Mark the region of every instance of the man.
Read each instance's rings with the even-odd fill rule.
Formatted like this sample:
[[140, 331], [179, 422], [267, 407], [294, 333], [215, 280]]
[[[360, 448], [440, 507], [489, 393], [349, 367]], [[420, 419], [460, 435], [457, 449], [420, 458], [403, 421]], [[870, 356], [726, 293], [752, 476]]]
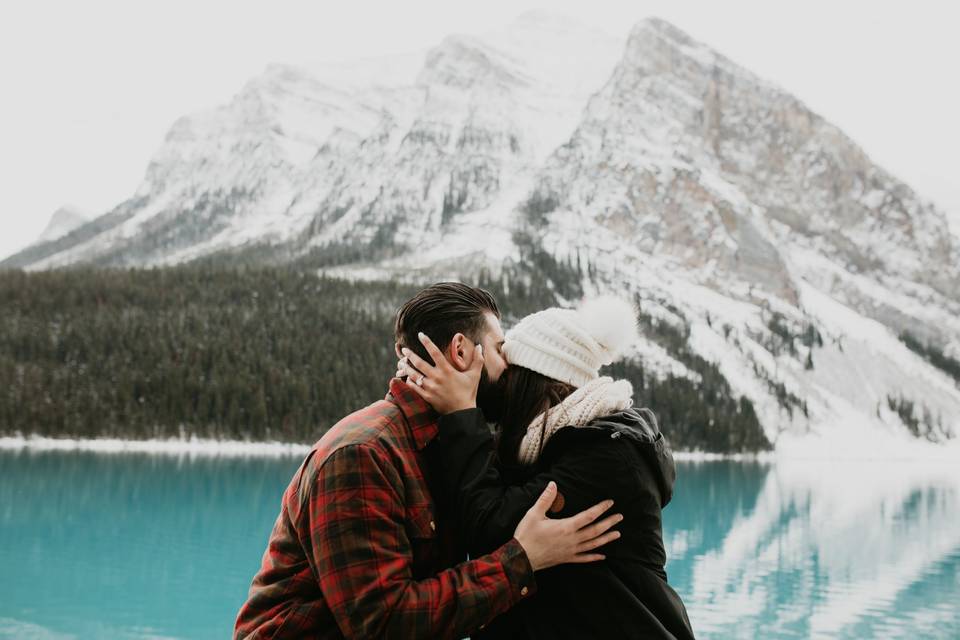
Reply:
[[[236, 621], [235, 638], [463, 638], [536, 591], [534, 571], [569, 562], [592, 562], [603, 558], [594, 550], [612, 539], [615, 515], [593, 522], [613, 504], [608, 500], [567, 519], [550, 519], [546, 515], [557, 493], [551, 483], [516, 528], [513, 538], [489, 554], [466, 561], [440, 487], [431, 486], [431, 444], [438, 436], [439, 414], [400, 378], [393, 378], [385, 398], [339, 421], [316, 443], [287, 488], [262, 563]], [[458, 283], [439, 283], [420, 292], [398, 311], [395, 328], [396, 352], [407, 346], [428, 357], [417, 336], [427, 332], [454, 366], [478, 374], [477, 406], [496, 415], [495, 384], [507, 365], [499, 351], [503, 338], [498, 307], [488, 292]]]

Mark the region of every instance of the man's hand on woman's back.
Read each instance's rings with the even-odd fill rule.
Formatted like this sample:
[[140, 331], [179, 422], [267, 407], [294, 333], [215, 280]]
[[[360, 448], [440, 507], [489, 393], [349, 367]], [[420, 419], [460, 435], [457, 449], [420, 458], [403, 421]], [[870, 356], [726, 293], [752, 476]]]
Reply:
[[606, 556], [594, 550], [620, 537], [620, 532], [608, 530], [623, 519], [622, 514], [613, 514], [596, 523], [595, 521], [613, 506], [613, 500], [606, 500], [569, 518], [557, 519], [548, 518], [547, 514], [557, 494], [556, 485], [552, 480], [517, 526], [514, 536], [524, 549], [532, 568], [538, 570], [562, 564], [602, 561]]

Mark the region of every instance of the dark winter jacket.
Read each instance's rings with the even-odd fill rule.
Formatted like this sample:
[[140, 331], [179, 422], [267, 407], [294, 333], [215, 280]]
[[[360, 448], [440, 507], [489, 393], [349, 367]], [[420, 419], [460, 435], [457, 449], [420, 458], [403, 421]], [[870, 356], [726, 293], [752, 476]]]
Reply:
[[694, 638], [683, 602], [667, 582], [660, 511], [671, 499], [675, 473], [672, 454], [662, 435], [633, 408], [594, 421], [586, 426], [560, 428], [546, 443], [538, 461], [519, 485], [515, 476], [507, 478], [495, 462], [493, 438], [479, 410], [469, 409], [442, 417], [438, 437], [439, 485], [445, 487], [467, 549], [474, 558], [491, 551], [511, 538], [521, 518], [552, 479], [563, 497], [562, 509], [551, 516], [569, 517], [609, 497], [615, 502], [612, 512], [622, 513], [625, 519], [616, 527], [622, 536], [601, 549], [607, 559], [594, 563], [562, 565], [536, 572], [537, 594], [487, 626], [474, 638], [528, 638], [534, 640], [572, 638]]

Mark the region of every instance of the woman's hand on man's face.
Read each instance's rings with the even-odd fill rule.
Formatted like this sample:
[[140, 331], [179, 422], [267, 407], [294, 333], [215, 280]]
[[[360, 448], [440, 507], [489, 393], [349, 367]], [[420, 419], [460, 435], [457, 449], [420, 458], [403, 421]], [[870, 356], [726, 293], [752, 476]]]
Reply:
[[438, 412], [444, 414], [476, 407], [476, 397], [483, 366], [482, 345], [475, 345], [472, 362], [466, 370], [460, 371], [449, 362], [444, 355], [428, 337], [421, 333], [419, 338], [436, 365], [431, 365], [407, 348], [401, 349], [404, 356], [398, 363], [397, 377], [407, 376], [407, 384]]

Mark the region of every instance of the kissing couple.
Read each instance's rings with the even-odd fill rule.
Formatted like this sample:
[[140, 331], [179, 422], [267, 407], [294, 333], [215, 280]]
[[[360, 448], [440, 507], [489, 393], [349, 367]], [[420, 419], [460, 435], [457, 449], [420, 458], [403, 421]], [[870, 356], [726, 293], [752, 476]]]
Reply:
[[661, 511], [671, 498], [676, 473], [672, 455], [651, 410], [633, 408], [631, 383], [599, 375], [599, 368], [620, 358], [637, 341], [636, 312], [630, 303], [608, 296], [587, 300], [577, 309], [550, 308], [524, 317], [504, 335], [499, 307], [489, 291], [448, 281], [424, 288], [396, 312], [395, 349], [400, 362], [385, 398], [343, 418], [315, 443], [286, 489], [262, 562], [235, 623], [235, 639], [296, 638], [475, 638], [479, 639], [694, 638], [683, 602], [667, 582]]

